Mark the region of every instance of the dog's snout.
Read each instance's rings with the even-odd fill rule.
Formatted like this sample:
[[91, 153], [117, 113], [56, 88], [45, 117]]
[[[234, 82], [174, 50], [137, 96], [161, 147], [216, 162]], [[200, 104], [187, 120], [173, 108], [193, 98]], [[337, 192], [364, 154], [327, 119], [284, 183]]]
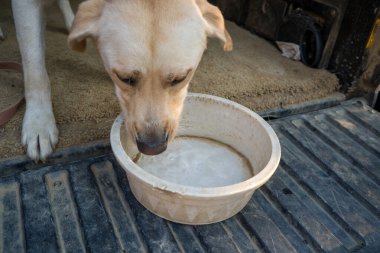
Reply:
[[136, 138], [136, 143], [138, 148], [141, 153], [148, 155], [157, 155], [165, 151], [167, 147], [168, 139], [168, 135], [169, 134], [166, 133], [159, 135], [148, 135], [146, 136], [142, 135], [138, 135], [138, 138]]

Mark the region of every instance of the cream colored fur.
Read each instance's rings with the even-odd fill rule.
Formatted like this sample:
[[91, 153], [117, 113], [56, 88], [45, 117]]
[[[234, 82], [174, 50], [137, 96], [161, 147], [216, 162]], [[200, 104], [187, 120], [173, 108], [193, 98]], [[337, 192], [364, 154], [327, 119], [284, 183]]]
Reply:
[[[173, 139], [180, 117], [185, 96], [186, 96], [189, 83], [200, 61], [207, 44], [207, 37], [216, 37], [222, 42], [224, 50], [228, 51], [232, 49], [232, 41], [228, 33], [225, 29], [223, 17], [219, 9], [204, 0], [88, 0], [81, 4], [75, 18], [68, 40], [69, 47], [78, 51], [84, 51], [86, 44], [86, 39], [92, 39], [96, 44], [106, 70], [115, 84], [115, 90], [125, 117], [128, 131], [133, 139], [147, 139], [167, 135], [169, 140]], [[135, 80], [132, 86], [124, 81]]]
[[[45, 160], [48, 155], [52, 153], [54, 147], [58, 141], [58, 133], [53, 112], [50, 90], [50, 84], [45, 65], [45, 50], [44, 35], [45, 23], [43, 19], [43, 13], [44, 5], [49, 1], [37, 0], [12, 0], [12, 7], [16, 30], [17, 38], [22, 59], [25, 91], [26, 109], [23, 121], [22, 134], [22, 143], [25, 147], [30, 158], [37, 160]], [[58, 0], [59, 6], [64, 16], [66, 27], [70, 29], [74, 16], [68, 0]]]

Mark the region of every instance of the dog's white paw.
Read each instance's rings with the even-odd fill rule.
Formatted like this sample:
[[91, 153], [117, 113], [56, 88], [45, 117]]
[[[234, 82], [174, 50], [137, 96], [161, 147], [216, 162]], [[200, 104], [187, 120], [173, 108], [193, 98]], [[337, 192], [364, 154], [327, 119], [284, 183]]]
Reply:
[[43, 161], [52, 153], [54, 148], [58, 141], [58, 130], [56, 126], [55, 119], [53, 113], [49, 110], [47, 110], [31, 108], [25, 112], [23, 124], [22, 135], [22, 143], [27, 150], [27, 153], [30, 158], [36, 161], [42, 160]]

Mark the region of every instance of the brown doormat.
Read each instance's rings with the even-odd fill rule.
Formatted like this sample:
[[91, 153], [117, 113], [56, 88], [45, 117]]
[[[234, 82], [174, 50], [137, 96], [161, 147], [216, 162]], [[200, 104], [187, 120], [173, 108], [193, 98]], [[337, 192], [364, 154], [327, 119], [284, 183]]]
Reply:
[[[335, 92], [338, 86], [337, 78], [327, 71], [308, 68], [301, 63], [284, 58], [278, 50], [271, 43], [254, 35], [232, 23], [227, 22], [228, 29], [234, 41], [234, 50], [229, 53], [223, 52], [218, 41], [211, 40], [190, 87], [193, 92], [207, 93], [224, 97], [238, 102], [256, 111], [288, 105], [325, 97]], [[71, 52], [67, 47], [67, 35], [58, 7], [53, 5], [47, 13], [47, 27], [45, 35], [46, 45], [46, 63], [52, 88], [53, 107], [60, 135], [58, 147], [65, 147], [108, 138], [111, 126], [113, 121], [120, 111], [114, 92], [113, 84], [107, 74], [92, 42], [84, 53]], [[24, 106], [15, 115], [6, 125], [0, 127], [0, 158], [9, 157], [25, 153], [20, 143], [22, 122]], [[5, 1], [2, 15], [0, 15], [0, 24], [7, 35], [6, 40], [0, 42], [0, 55], [7, 58], [20, 60], [9, 1]], [[73, 6], [77, 6], [78, 1], [71, 1]]]

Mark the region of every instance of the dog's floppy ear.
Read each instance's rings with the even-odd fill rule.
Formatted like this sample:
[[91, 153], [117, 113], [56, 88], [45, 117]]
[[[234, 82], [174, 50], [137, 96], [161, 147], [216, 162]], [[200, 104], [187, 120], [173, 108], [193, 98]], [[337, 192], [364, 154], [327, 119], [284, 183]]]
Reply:
[[216, 6], [212, 5], [205, 0], [195, 0], [196, 4], [197, 4], [206, 23], [206, 27], [207, 35], [211, 37], [215, 37], [219, 39], [223, 42], [223, 49], [226, 51], [231, 51], [233, 48], [233, 43], [230, 35], [225, 28], [224, 19], [220, 10]]
[[103, 8], [104, 2], [103, 0], [87, 0], [79, 5], [79, 7], [72, 25], [70, 33], [68, 37], [68, 45], [70, 49], [81, 52], [85, 50], [86, 46], [86, 39], [90, 37], [94, 37], [97, 27], [97, 21], [101, 14]]

